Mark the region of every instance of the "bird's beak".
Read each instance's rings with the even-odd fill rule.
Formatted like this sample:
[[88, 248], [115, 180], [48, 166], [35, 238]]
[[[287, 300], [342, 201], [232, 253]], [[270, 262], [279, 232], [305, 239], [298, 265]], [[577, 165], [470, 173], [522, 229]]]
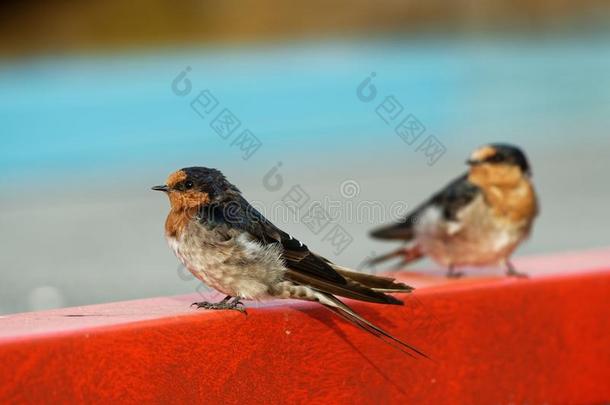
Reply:
[[152, 187], [152, 190], [159, 191], [168, 192], [169, 190], [168, 186], [166, 185], [159, 185], [161, 186], [156, 186]]
[[466, 164], [470, 166], [474, 166], [479, 164], [483, 162], [479, 161], [481, 160], [469, 159], [466, 162]]

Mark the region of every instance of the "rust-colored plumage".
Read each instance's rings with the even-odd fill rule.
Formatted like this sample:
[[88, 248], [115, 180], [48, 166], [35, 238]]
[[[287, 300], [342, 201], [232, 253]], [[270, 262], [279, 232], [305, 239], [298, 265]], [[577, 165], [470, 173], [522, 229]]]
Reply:
[[[171, 237], [175, 237], [183, 231], [188, 223], [195, 215], [198, 209], [202, 205], [207, 204], [210, 200], [208, 193], [195, 189], [186, 189], [179, 192], [171, 192], [168, 194], [171, 207], [170, 213], [167, 217], [165, 225], [166, 234]], [[166, 185], [171, 191], [181, 184], [187, 181], [187, 174], [182, 169], [173, 173], [168, 177]]]
[[536, 216], [538, 208], [536, 195], [532, 184], [529, 178], [525, 177], [518, 166], [504, 164], [500, 165], [487, 163], [474, 166], [469, 173], [468, 180], [480, 188], [484, 195], [486, 201], [493, 209], [495, 215], [508, 221], [520, 221], [530, 219]]
[[413, 211], [401, 222], [375, 230], [371, 236], [382, 239], [407, 241], [407, 246], [373, 260], [372, 264], [402, 256], [403, 265], [426, 256], [449, 268], [449, 276], [460, 275], [453, 270], [457, 266], [482, 266], [500, 264], [506, 265], [509, 275], [519, 275], [510, 264], [509, 258], [522, 241], [528, 237], [538, 210], [537, 198], [531, 179], [531, 170], [525, 154], [517, 147], [505, 144], [491, 144], [475, 149], [468, 160], [471, 170], [449, 184]]

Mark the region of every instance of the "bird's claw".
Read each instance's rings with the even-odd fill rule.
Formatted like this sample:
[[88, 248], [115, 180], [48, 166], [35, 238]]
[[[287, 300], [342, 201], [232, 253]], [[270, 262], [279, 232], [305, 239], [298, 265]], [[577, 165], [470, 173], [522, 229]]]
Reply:
[[246, 308], [244, 303], [238, 300], [237, 300], [233, 303], [233, 307], [230, 309], [233, 309], [245, 314], [247, 314]]
[[529, 275], [525, 273], [519, 272], [513, 269], [512, 269], [507, 272], [507, 276], [521, 278], [529, 278]]
[[528, 274], [520, 272], [518, 272], [512, 263], [511, 263], [507, 258], [505, 262], [506, 268], [507, 270], [506, 275], [510, 277], [525, 278], [529, 278]]
[[223, 301], [215, 303], [209, 302], [196, 302], [190, 305], [191, 307], [196, 306], [198, 310], [199, 308], [215, 310], [236, 310], [242, 313], [247, 314], [244, 303], [237, 299], [232, 300], [234, 301]]
[[464, 273], [460, 271], [456, 271], [454, 267], [449, 267], [446, 277], [449, 278], [456, 279], [460, 278], [464, 276]]

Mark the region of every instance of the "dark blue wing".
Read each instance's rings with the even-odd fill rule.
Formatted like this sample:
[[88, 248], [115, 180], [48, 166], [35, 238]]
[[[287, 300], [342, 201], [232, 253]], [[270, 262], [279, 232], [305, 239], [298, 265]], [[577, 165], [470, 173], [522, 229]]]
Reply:
[[275, 226], [240, 195], [235, 195], [231, 200], [202, 207], [199, 213], [201, 223], [209, 227], [222, 226], [247, 232], [262, 244], [278, 244], [282, 246], [282, 256], [288, 268], [329, 282], [345, 284], [346, 280], [332, 268], [328, 261], [311, 252], [306, 245]]
[[383, 239], [411, 240], [414, 236], [414, 226], [424, 210], [431, 206], [435, 206], [442, 210], [443, 216], [446, 220], [455, 220], [457, 214], [463, 207], [469, 203], [481, 192], [480, 188], [475, 185], [468, 180], [468, 175], [465, 174], [454, 180], [439, 192], [434, 195], [428, 200], [409, 213], [404, 220], [392, 225], [382, 227], [371, 232], [371, 236], [376, 238]]

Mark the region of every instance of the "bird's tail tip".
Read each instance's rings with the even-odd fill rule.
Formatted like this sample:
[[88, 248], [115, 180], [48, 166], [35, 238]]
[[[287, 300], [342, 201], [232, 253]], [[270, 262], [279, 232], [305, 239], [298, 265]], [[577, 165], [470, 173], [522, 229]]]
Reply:
[[416, 358], [414, 353], [427, 359], [431, 359], [428, 355], [419, 349], [397, 338], [375, 325], [356, 313], [351, 308], [335, 297], [331, 295], [321, 293], [317, 300], [327, 308], [344, 319], [375, 336], [391, 346], [397, 349], [411, 357]]

